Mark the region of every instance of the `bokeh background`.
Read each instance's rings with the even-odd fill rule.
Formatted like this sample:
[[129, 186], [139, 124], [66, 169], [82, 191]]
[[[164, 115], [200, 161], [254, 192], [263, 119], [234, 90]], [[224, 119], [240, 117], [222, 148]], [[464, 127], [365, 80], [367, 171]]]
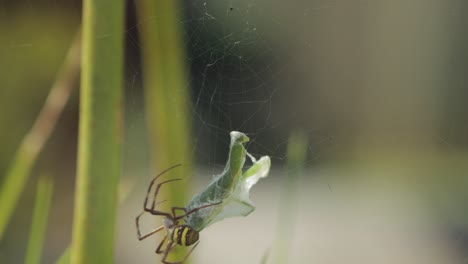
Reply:
[[[278, 236], [284, 229], [292, 237], [287, 250], [290, 263], [468, 263], [468, 83], [467, 36], [466, 31], [468, 2], [460, 0], [365, 1], [361, 0], [276, 1], [272, 0], [194, 0], [180, 2], [177, 14], [184, 31], [183, 39], [190, 82], [193, 153], [195, 160], [192, 194], [198, 191], [223, 169], [228, 149], [229, 131], [238, 130], [247, 133], [251, 139], [247, 149], [254, 155], [271, 155], [273, 164], [271, 175], [254, 187], [252, 197], [258, 209], [247, 218], [228, 219], [202, 232], [202, 241], [193, 258], [200, 263], [259, 263], [266, 251], [274, 263]], [[79, 26], [81, 17], [81, 1], [24, 0], [18, 1], [0, 0], [0, 185], [20, 142], [35, 120]], [[26, 247], [38, 174], [44, 171], [54, 176], [55, 188], [43, 259], [44, 263], [54, 263], [70, 242], [73, 210], [79, 101], [76, 89], [36, 165], [0, 247], [0, 263], [22, 263]], [[163, 169], [151, 164], [145, 121], [138, 24], [133, 1], [128, 1], [126, 31], [125, 129], [122, 186], [124, 198], [119, 208], [116, 262], [121, 263], [154, 263], [156, 240], [139, 242], [135, 235], [134, 217], [139, 213], [147, 184], [154, 173]], [[294, 197], [282, 195], [289, 180], [285, 163], [289, 135], [296, 130], [302, 130], [308, 140], [305, 170], [293, 185]]]

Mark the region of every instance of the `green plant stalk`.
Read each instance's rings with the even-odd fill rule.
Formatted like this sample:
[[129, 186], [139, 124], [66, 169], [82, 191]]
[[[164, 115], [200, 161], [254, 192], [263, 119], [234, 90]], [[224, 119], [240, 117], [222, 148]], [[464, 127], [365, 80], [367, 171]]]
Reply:
[[[192, 163], [191, 118], [189, 110], [190, 96], [188, 78], [188, 71], [185, 61], [186, 56], [184, 50], [182, 36], [181, 20], [178, 16], [180, 8], [178, 7], [179, 1], [169, 0], [142, 0], [136, 2], [137, 12], [142, 50], [141, 51], [142, 56], [146, 111], [152, 157], [152, 163], [160, 170], [181, 162], [184, 166], [170, 173], [175, 178], [185, 179], [179, 183], [166, 185], [162, 191], [162, 194], [168, 202], [162, 206], [185, 206], [188, 197], [190, 182], [190, 174], [192, 170]], [[173, 256], [176, 260], [181, 258], [186, 254], [182, 250]]]
[[7, 172], [4, 182], [1, 187], [0, 192], [0, 241], [3, 236], [19, 198], [22, 193], [30, 175], [31, 170], [44, 146], [51, 134], [72, 92], [79, 75], [80, 63], [80, 54], [81, 44], [80, 33], [78, 33], [69, 50], [63, 65], [60, 70], [45, 102], [33, 126], [23, 139]]
[[116, 209], [118, 200], [118, 183], [121, 170], [122, 107], [123, 82], [124, 14], [124, 0], [85, 0], [83, 6], [83, 57], [80, 98], [80, 120], [78, 150], [77, 177], [71, 258], [71, 264], [113, 263], [115, 235]]
[[37, 185], [37, 189], [34, 209], [31, 228], [28, 244], [25, 263], [28, 264], [39, 264], [41, 259], [42, 252], [47, 226], [48, 221], [49, 209], [51, 204], [53, 192], [53, 181], [51, 177], [41, 176]]
[[70, 263], [71, 255], [71, 249], [69, 245], [64, 251], [62, 254], [55, 263], [58, 264], [68, 264]]
[[[71, 253], [71, 249], [70, 245], [65, 248], [65, 249], [59, 257], [55, 263], [58, 264], [66, 264], [70, 263]], [[119, 204], [121, 204], [127, 197], [129, 193], [128, 185], [121, 181], [119, 184], [119, 191], [118, 196]]]
[[265, 250], [265, 251], [260, 261], [260, 264], [267, 264], [268, 262], [268, 258], [270, 254], [269, 249]]
[[299, 131], [293, 131], [290, 136], [287, 148], [287, 178], [284, 179], [282, 187], [282, 192], [280, 196], [280, 212], [279, 216], [277, 236], [274, 253], [274, 262], [279, 264], [288, 263], [289, 250], [293, 234], [295, 219], [296, 208], [295, 207], [297, 201], [296, 194], [298, 181], [303, 172], [307, 155], [307, 147], [308, 143], [306, 135]]

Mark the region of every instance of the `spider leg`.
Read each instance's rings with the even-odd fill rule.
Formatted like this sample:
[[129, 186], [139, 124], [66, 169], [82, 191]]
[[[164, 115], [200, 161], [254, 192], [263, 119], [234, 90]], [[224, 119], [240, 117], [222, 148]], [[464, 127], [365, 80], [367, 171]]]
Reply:
[[170, 251], [174, 248], [175, 244], [174, 242], [170, 241], [167, 245], [164, 251], [164, 255], [161, 261], [162, 263], [167, 264], [178, 264], [178, 262], [175, 263], [166, 261], [167, 258]]
[[161, 249], [163, 245], [166, 241], [167, 239], [167, 235], [165, 235], [158, 246], [155, 251], [156, 254], [160, 254], [165, 252], [161, 250]]
[[151, 206], [151, 208], [148, 208], [147, 205], [148, 198], [149, 192], [148, 192], [146, 197], [145, 199], [145, 203], [144, 207], [145, 209], [154, 210], [155, 206], [160, 203], [156, 203], [157, 196], [159, 192], [159, 190], [162, 185], [167, 183], [182, 180], [180, 179], [170, 179], [172, 180], [167, 180], [162, 182], [157, 185], [154, 193], [153, 200]]
[[[177, 164], [163, 171], [154, 177], [150, 183], [149, 187], [148, 188], [147, 193], [145, 198], [144, 207], [145, 208], [147, 207], [148, 199], [150, 192], [156, 180], [161, 176], [172, 169], [177, 167], [180, 166], [181, 166], [181, 164]], [[153, 201], [153, 205], [155, 202], [156, 201]]]
[[164, 257], [163, 258], [161, 261], [163, 264], [182, 264], [186, 261], [189, 256], [194, 250], [199, 243], [198, 241], [190, 250], [182, 260], [177, 262], [170, 262], [166, 260], [170, 251], [176, 246], [174, 245], [173, 247], [174, 242], [170, 242], [166, 248]]
[[162, 230], [166, 227], [162, 226], [161, 226], [144, 235], [141, 235], [140, 227], [139, 222], [139, 218], [146, 212], [141, 212], [136, 218], [136, 224], [138, 240], [140, 240], [140, 241]]
[[[153, 178], [151, 181], [149, 186], [148, 187], [148, 191], [146, 193], [145, 202], [145, 206], [144, 206], [145, 208], [148, 202], [148, 197], [151, 191], [151, 189], [158, 178], [165, 174], [167, 172], [182, 165], [183, 164], [177, 164], [164, 170]], [[153, 203], [154, 205], [154, 200]]]
[[177, 218], [176, 214], [176, 210], [179, 210], [184, 211], [184, 214], [188, 213], [187, 212], [186, 208], [182, 207], [172, 207], [172, 213], [174, 218]]
[[148, 207], [148, 202], [152, 188], [158, 178], [168, 171], [179, 166], [181, 166], [181, 164], [177, 164], [165, 170], [153, 178], [153, 180], [151, 181], [146, 194], [143, 209], [147, 212], [151, 213], [153, 215], [160, 215], [171, 218], [172, 217], [170, 213], [163, 212], [156, 210], [155, 211], [156, 204], [157, 205], [163, 202], [156, 202], [157, 198], [157, 195], [161, 186], [164, 184], [169, 182], [181, 180], [182, 179], [173, 179], [165, 181], [162, 182], [157, 185], [154, 192], [153, 199], [151, 203], [151, 207]]
[[[218, 205], [223, 202], [221, 201], [219, 202], [206, 205], [196, 208], [193, 209], [187, 212], [185, 208], [184, 209], [185, 213], [182, 215], [176, 217], [174, 213], [174, 206], [173, 209], [173, 213], [174, 215], [173, 220], [177, 221], [193, 213], [205, 208], [212, 206]], [[177, 206], [175, 209], [179, 209]]]

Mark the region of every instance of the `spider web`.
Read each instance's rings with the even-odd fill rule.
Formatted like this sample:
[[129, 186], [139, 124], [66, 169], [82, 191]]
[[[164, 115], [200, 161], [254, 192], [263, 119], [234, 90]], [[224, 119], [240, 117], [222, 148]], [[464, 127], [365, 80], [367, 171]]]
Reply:
[[[295, 81], [302, 76], [294, 72], [297, 67], [287, 53], [298, 43], [307, 49], [307, 44], [282, 33], [282, 16], [275, 16], [276, 8], [270, 8], [268, 2], [256, 0], [234, 1], [207, 1], [195, 0], [183, 2], [178, 12], [184, 32], [183, 38], [187, 56], [186, 61], [190, 68], [191, 106], [191, 113], [194, 119], [193, 139], [194, 145], [192, 152], [199, 164], [220, 171], [224, 165], [229, 147], [229, 131], [240, 131], [248, 135], [251, 140], [247, 147], [248, 151], [257, 157], [267, 155], [271, 156], [273, 165], [283, 163], [289, 135], [294, 127], [304, 129], [310, 139], [309, 164], [320, 156], [330, 150], [330, 135], [321, 125], [310, 127], [310, 120], [304, 108], [307, 96], [301, 95], [303, 85]], [[125, 144], [127, 148], [125, 162], [136, 158], [148, 164], [147, 152], [143, 154], [140, 148], [130, 140], [126, 140]], [[138, 60], [130, 63], [127, 90], [135, 90], [141, 77]], [[127, 112], [143, 112], [143, 104], [140, 91], [138, 99], [133, 93], [127, 96]], [[140, 49], [136, 24], [128, 28], [127, 32], [133, 49]], [[129, 129], [137, 128], [135, 117], [130, 113]], [[281, 38], [289, 38], [289, 41], [280, 41]], [[305, 16], [311, 11], [305, 8]]]
[[298, 119], [294, 117], [295, 113], [289, 111], [289, 106], [284, 106], [284, 96], [288, 97], [288, 88], [283, 86], [284, 80], [288, 80], [285, 70], [289, 64], [281, 54], [281, 47], [276, 44], [270, 26], [276, 24], [275, 19], [265, 14], [267, 3], [255, 1], [185, 1], [183, 25], [186, 29], [185, 42], [188, 52], [188, 62], [191, 67], [191, 77], [193, 100], [192, 112], [195, 119], [195, 142], [194, 153], [202, 162], [224, 164], [229, 143], [229, 132], [235, 130], [246, 133], [252, 139], [249, 150], [258, 155], [269, 155], [279, 161], [284, 160], [284, 152], [291, 126], [297, 126]]
[[[268, 1], [258, 0], [234, 1], [208, 1], [195, 0], [183, 2], [177, 14], [184, 29], [183, 36], [187, 56], [186, 61], [190, 69], [189, 76], [191, 99], [190, 111], [193, 118], [193, 156], [196, 157], [197, 170], [203, 170], [203, 173], [197, 173], [196, 183], [204, 186], [211, 180], [212, 176], [221, 173], [226, 163], [229, 147], [231, 130], [246, 133], [250, 140], [246, 147], [249, 153], [258, 158], [266, 155], [270, 156], [273, 168], [283, 166], [286, 156], [286, 149], [290, 134], [294, 128], [301, 128], [306, 132], [310, 142], [308, 146], [310, 154], [307, 162], [312, 163], [330, 148], [328, 132], [319, 123], [319, 129], [308, 126], [310, 122], [307, 110], [303, 108], [308, 96], [301, 95], [304, 86], [299, 82], [302, 73], [295, 73], [297, 66], [288, 51], [298, 44], [307, 48], [307, 44], [294, 37], [283, 35], [282, 17], [277, 13], [277, 7], [270, 9]], [[136, 138], [145, 138], [146, 134], [125, 140], [124, 144], [126, 148], [124, 160], [126, 170], [134, 174], [136, 168], [146, 167], [145, 172], [137, 172], [145, 175], [152, 175], [151, 164], [146, 146], [141, 143], [133, 144]], [[131, 134], [134, 127], [136, 133], [141, 133], [141, 123], [145, 122], [139, 113], [144, 112], [141, 92], [127, 95], [127, 111], [132, 112], [127, 117], [127, 134]], [[127, 79], [127, 92], [140, 88], [141, 72], [138, 61], [130, 62], [128, 73], [131, 77]], [[129, 26], [128, 31], [134, 49], [140, 49], [137, 26]], [[262, 245], [260, 251], [264, 250], [266, 246]], [[250, 160], [245, 166], [251, 166]], [[256, 255], [262, 252], [252, 252]], [[136, 160], [133, 165], [128, 165]]]
[[236, 6], [232, 1], [221, 2], [213, 1], [195, 1], [187, 5], [186, 14], [183, 23], [187, 29], [186, 42], [189, 52], [189, 61], [191, 68], [194, 101], [192, 111], [196, 119], [196, 145], [194, 151], [198, 153], [198, 144], [209, 145], [212, 149], [204, 154], [204, 159], [210, 162], [223, 163], [226, 155], [219, 155], [220, 151], [225, 152], [229, 143], [228, 132], [236, 130], [259, 137], [266, 131], [273, 127], [272, 110], [277, 89], [272, 83], [271, 77], [275, 75], [276, 65], [273, 50], [266, 40], [255, 18], [256, 9], [255, 2], [236, 2]]
[[[306, 131], [309, 141], [308, 166], [339, 145], [335, 141], [335, 136], [344, 142], [353, 136], [354, 118], [361, 116], [368, 109], [359, 107], [360, 97], [367, 92], [363, 87], [369, 86], [361, 70], [373, 67], [361, 62], [368, 55], [366, 39], [377, 32], [371, 32], [370, 22], [375, 20], [373, 10], [385, 10], [368, 1], [332, 1], [328, 0], [296, 1], [291, 5], [272, 0], [185, 0], [179, 11], [184, 30], [184, 38], [190, 72], [192, 103], [191, 113], [195, 119], [193, 137], [195, 143], [193, 153], [200, 167], [213, 168], [214, 174], [219, 173], [224, 165], [229, 143], [229, 132], [235, 130], [246, 133], [252, 139], [246, 149], [255, 156], [270, 155], [273, 168], [284, 163], [289, 135], [294, 128], [300, 128]], [[226, 228], [220, 232], [219, 240], [213, 239], [215, 232], [211, 234], [212, 248], [217, 246], [229, 230]], [[333, 193], [332, 186], [327, 184], [317, 188], [327, 193]], [[242, 247], [241, 241], [230, 247], [240, 251]], [[256, 237], [249, 235], [249, 244], [255, 245]], [[263, 251], [264, 242], [251, 249]], [[258, 223], [266, 230], [266, 222], [262, 218]], [[311, 237], [307, 236], [302, 245], [309, 245]], [[305, 185], [302, 193], [309, 192], [310, 186]], [[268, 190], [270, 199], [277, 195]], [[258, 236], [264, 238], [270, 234], [266, 232]], [[305, 222], [301, 231], [310, 226]], [[258, 259], [261, 253], [254, 253]], [[241, 252], [246, 256], [251, 252]], [[268, 199], [270, 205], [275, 203]], [[257, 226], [253, 230], [258, 233]]]
[[[192, 99], [190, 111], [193, 118], [193, 155], [196, 159], [197, 169], [208, 173], [197, 173], [197, 183], [209, 182], [212, 176], [221, 173], [226, 163], [229, 147], [231, 131], [239, 131], [247, 134], [250, 140], [246, 147], [249, 152], [257, 158], [267, 155], [271, 157], [273, 166], [282, 166], [286, 157], [285, 151], [292, 128], [300, 127], [306, 130], [314, 153], [322, 153], [315, 148], [328, 141], [328, 135], [302, 125], [308, 122], [301, 121], [302, 103], [295, 105], [300, 85], [294, 84], [296, 76], [290, 72], [295, 71], [284, 51], [289, 48], [290, 42], [278, 42], [280, 35], [275, 32], [274, 26], [278, 25], [277, 16], [270, 16], [272, 11], [268, 9], [268, 3], [257, 0], [237, 1], [195, 1], [184, 1], [177, 13], [185, 32], [183, 37], [187, 55], [186, 62], [190, 68], [189, 79]], [[141, 71], [137, 60], [129, 63], [128, 67], [127, 92], [131, 93], [126, 96], [127, 103], [127, 138], [124, 142], [126, 150], [124, 154], [125, 169], [132, 174], [152, 175], [151, 163], [146, 147], [140, 142], [135, 145], [135, 141], [147, 136], [141, 134], [141, 124], [145, 122], [141, 115], [143, 108], [142, 92], [134, 93], [132, 91], [140, 88]], [[137, 49], [141, 48], [137, 36], [137, 26], [130, 27], [127, 38], [133, 39], [131, 48]], [[311, 155], [308, 162], [317, 159], [317, 155]], [[128, 137], [133, 132], [141, 135]], [[151, 225], [142, 229], [151, 230]], [[145, 171], [136, 172], [143, 167]], [[245, 166], [251, 166], [250, 160]], [[267, 246], [262, 245], [261, 252]], [[148, 220], [142, 221], [152, 223]]]

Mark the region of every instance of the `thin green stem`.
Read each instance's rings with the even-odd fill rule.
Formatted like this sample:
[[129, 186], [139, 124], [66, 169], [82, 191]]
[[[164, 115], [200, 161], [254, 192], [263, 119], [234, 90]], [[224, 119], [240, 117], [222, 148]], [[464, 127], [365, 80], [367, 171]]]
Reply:
[[80, 100], [80, 121], [78, 151], [77, 184], [75, 203], [75, 209], [71, 258], [71, 263], [77, 264], [82, 263], [90, 264], [95, 263], [113, 263], [116, 214], [118, 186], [118, 182], [121, 171], [122, 105], [123, 76], [124, 0], [85, 0], [83, 14], [83, 58]]
[[[70, 263], [71, 253], [71, 248], [72, 247], [68, 246], [66, 248], [59, 257], [55, 263], [58, 264], [66, 264]], [[127, 197], [129, 193], [128, 186], [128, 184], [123, 183], [125, 182], [120, 182], [119, 187], [119, 192], [118, 196], [119, 204], [121, 204]]]
[[36, 160], [50, 136], [72, 92], [79, 75], [81, 42], [79, 32], [69, 50], [64, 63], [51, 89], [42, 109], [30, 131], [24, 137], [8, 170], [5, 180], [0, 189], [0, 240], [1, 240], [14, 210], [18, 200], [23, 191]]
[[58, 264], [68, 264], [70, 263], [71, 255], [71, 249], [69, 245], [62, 254], [55, 263]]
[[36, 197], [29, 240], [28, 241], [28, 246], [27, 250], [25, 264], [37, 264], [41, 263], [41, 258], [42, 252], [47, 226], [48, 221], [49, 209], [51, 204], [53, 191], [53, 182], [52, 178], [43, 176], [39, 180], [37, 187]]
[[260, 261], [260, 264], [267, 264], [268, 262], [268, 260], [270, 253], [268, 248], [267, 251], [266, 249]]
[[289, 250], [293, 234], [296, 210], [295, 206], [297, 201], [296, 192], [298, 181], [303, 172], [307, 153], [307, 147], [308, 143], [306, 135], [299, 131], [294, 131], [290, 136], [287, 151], [287, 173], [282, 185], [282, 192], [280, 196], [280, 207], [281, 213], [279, 214], [278, 229], [274, 253], [274, 263], [282, 264], [283, 263], [288, 263]]
[[[169, 0], [141, 0], [136, 3], [142, 49], [143, 74], [144, 80], [147, 117], [153, 164], [160, 170], [181, 162], [183, 166], [179, 169], [175, 170], [170, 174], [177, 178], [185, 179], [178, 184], [169, 184], [162, 190], [166, 200], [171, 201], [166, 205], [179, 206], [186, 206], [188, 190], [190, 185], [189, 176], [192, 169], [192, 143], [190, 139], [191, 133], [191, 118], [189, 114], [189, 93], [187, 77], [188, 71], [185, 62], [185, 55], [182, 38], [182, 30], [179, 15], [179, 1]], [[185, 253], [181, 251], [173, 258], [178, 259], [183, 257]]]

